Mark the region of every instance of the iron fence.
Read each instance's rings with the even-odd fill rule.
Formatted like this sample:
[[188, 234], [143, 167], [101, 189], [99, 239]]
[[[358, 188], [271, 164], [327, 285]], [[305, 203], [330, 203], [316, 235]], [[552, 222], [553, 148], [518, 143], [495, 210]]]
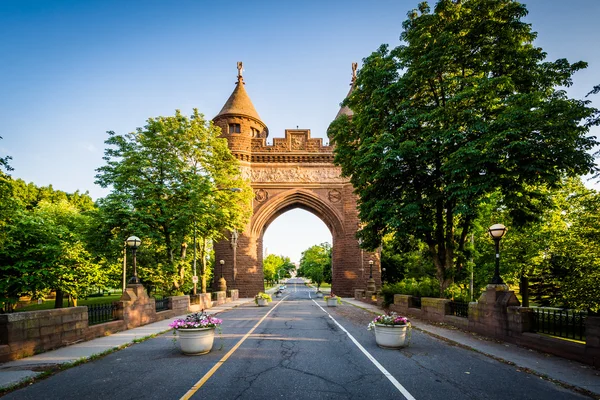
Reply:
[[421, 297], [414, 297], [414, 295], [411, 299], [411, 303], [410, 307], [415, 308], [421, 308]]
[[585, 340], [585, 323], [587, 316], [586, 312], [564, 309], [543, 308], [533, 307], [533, 331], [560, 337], [583, 341]]
[[113, 303], [97, 304], [87, 306], [88, 308], [88, 325], [93, 325], [112, 321], [118, 319], [117, 315], [117, 311], [118, 303], [114, 302]]
[[155, 309], [157, 312], [162, 311], [168, 310], [169, 309], [168, 304], [168, 297], [166, 297], [164, 298], [155, 300]]
[[453, 316], [468, 318], [469, 303], [456, 301], [451, 301], [449, 304], [450, 311], [450, 315], [455, 315]]

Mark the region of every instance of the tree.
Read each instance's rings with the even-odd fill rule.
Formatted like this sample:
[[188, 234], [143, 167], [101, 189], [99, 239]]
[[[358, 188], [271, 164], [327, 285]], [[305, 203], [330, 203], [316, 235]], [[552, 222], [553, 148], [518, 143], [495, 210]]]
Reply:
[[[580, 179], [564, 180], [563, 186], [549, 193], [553, 205], [542, 213], [539, 222], [510, 230], [503, 240], [502, 262], [503, 268], [502, 274], [508, 282], [519, 282], [521, 295], [524, 299], [530, 285], [531, 297], [540, 306], [568, 307], [596, 311], [600, 310], [600, 248], [596, 245], [600, 239], [600, 194], [584, 186]], [[491, 266], [494, 262], [489, 255], [487, 263]]]
[[75, 299], [85, 296], [92, 286], [101, 288], [106, 286], [108, 271], [100, 267], [98, 260], [88, 249], [88, 237], [90, 217], [66, 200], [56, 202], [42, 201], [33, 210], [19, 209], [7, 229], [7, 238], [0, 252], [0, 268], [3, 278], [0, 282], [0, 292], [3, 302], [10, 304], [16, 303], [20, 295], [27, 294], [37, 297], [52, 289], [57, 291], [57, 307], [62, 307], [62, 293], [67, 294]]
[[[186, 248], [195, 233], [200, 238], [202, 263], [204, 267], [206, 240], [219, 239], [225, 231], [243, 228], [250, 214], [249, 204], [252, 194], [248, 184], [241, 176], [238, 163], [229, 150], [225, 139], [219, 138], [221, 130], [195, 110], [189, 118], [176, 111], [175, 116], [150, 118], [144, 128], [138, 128], [136, 132], [120, 136], [110, 131], [105, 154], [106, 165], [98, 169], [97, 183], [104, 187], [112, 187], [112, 191], [100, 205], [106, 216], [115, 215], [107, 229], [120, 234], [113, 251], [119, 252], [123, 240], [131, 233], [142, 238], [144, 244], [140, 249], [140, 278], [148, 285], [161, 287], [164, 291], [183, 292], [191, 288], [190, 256]], [[202, 285], [204, 292], [206, 287], [206, 274], [203, 266]], [[228, 188], [241, 188], [240, 194], [223, 189]]]
[[574, 176], [597, 171], [593, 158], [588, 152], [597, 144], [595, 138], [586, 136], [591, 125], [598, 124], [598, 110], [589, 106], [589, 102], [571, 99], [559, 87], [570, 86], [572, 74], [587, 66], [584, 62], [570, 63], [563, 59], [552, 62], [544, 61], [546, 53], [532, 44], [536, 36], [529, 25], [521, 20], [527, 13], [525, 6], [513, 0], [478, 0], [462, 1], [440, 0], [432, 13], [426, 2], [421, 2], [404, 23], [401, 38], [405, 43], [390, 51], [385, 44], [366, 58], [357, 78], [355, 89], [343, 103], [354, 111], [352, 118], [342, 116], [332, 123], [327, 133], [335, 144], [335, 162], [342, 167], [343, 175], [349, 177], [359, 197], [359, 215], [365, 226], [359, 233], [365, 247], [375, 249], [387, 233], [393, 233], [399, 240], [412, 235], [426, 244], [435, 266], [441, 294], [447, 288], [457, 270], [462, 269], [468, 259], [465, 247], [479, 210], [492, 193], [500, 192], [502, 204], [518, 225], [533, 220], [546, 205], [543, 194], [537, 190], [540, 186], [557, 187], [565, 175]]
[[295, 269], [295, 265], [291, 261], [289, 257], [280, 255], [269, 254], [263, 261], [263, 269], [264, 279], [270, 282], [274, 282], [278, 277], [279, 279], [289, 277], [291, 276], [290, 272]]
[[264, 278], [267, 282], [271, 282], [275, 281], [275, 278], [278, 270], [283, 263], [282, 257], [272, 254], [268, 254], [263, 261], [263, 270]]
[[331, 276], [331, 245], [328, 243], [324, 243], [312, 246], [302, 253], [298, 273], [298, 275], [311, 279], [311, 281], [317, 285], [317, 291], [320, 287], [320, 286], [325, 280], [327, 273]]

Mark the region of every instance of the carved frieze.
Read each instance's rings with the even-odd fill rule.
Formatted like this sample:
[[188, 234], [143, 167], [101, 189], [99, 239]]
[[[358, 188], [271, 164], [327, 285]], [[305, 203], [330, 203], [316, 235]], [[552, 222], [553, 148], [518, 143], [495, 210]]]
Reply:
[[297, 166], [298, 167], [256, 168], [252, 168], [251, 181], [254, 183], [264, 182], [291, 183], [345, 183], [349, 180], [341, 177], [341, 169], [337, 167], [309, 168]]

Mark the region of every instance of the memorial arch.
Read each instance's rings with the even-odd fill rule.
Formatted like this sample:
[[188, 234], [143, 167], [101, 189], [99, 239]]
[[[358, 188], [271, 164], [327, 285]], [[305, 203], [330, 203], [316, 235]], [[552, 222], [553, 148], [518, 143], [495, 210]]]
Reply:
[[[359, 225], [356, 196], [348, 179], [341, 177], [341, 170], [333, 164], [333, 146], [324, 145], [321, 138], [312, 138], [309, 129], [287, 129], [283, 138], [274, 138], [271, 145], [267, 144], [268, 129], [257, 113], [245, 89], [241, 63], [238, 63], [238, 78], [235, 89], [220, 112], [212, 121], [221, 128], [233, 154], [240, 162], [243, 175], [249, 179], [255, 195], [253, 202], [253, 216], [243, 231], [238, 233], [235, 241], [230, 237], [215, 243], [216, 260], [224, 260], [223, 275], [227, 282], [228, 289], [239, 289], [241, 297], [250, 297], [263, 290], [263, 236], [267, 228], [278, 216], [294, 208], [301, 208], [314, 214], [326, 224], [332, 234], [332, 292], [342, 296], [354, 296], [354, 289], [365, 289], [369, 278], [369, 259], [374, 261], [373, 274], [377, 287], [380, 287], [381, 277], [378, 253], [362, 252], [355, 236]], [[338, 115], [352, 112], [346, 108], [342, 108]], [[290, 227], [290, 240], [293, 240], [293, 227]]]

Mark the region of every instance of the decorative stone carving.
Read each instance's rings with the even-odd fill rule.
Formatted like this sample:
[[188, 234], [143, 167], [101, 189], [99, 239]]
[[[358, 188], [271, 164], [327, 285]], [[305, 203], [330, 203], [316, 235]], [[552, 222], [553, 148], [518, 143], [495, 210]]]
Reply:
[[302, 135], [292, 135], [291, 138], [291, 150], [304, 150], [306, 146], [306, 136]]
[[329, 191], [328, 196], [329, 200], [333, 203], [337, 203], [341, 201], [342, 195], [340, 191], [336, 189], [333, 189]]
[[263, 189], [259, 189], [255, 191], [255, 200], [259, 201], [257, 202], [262, 202], [268, 199], [268, 192]]
[[306, 183], [345, 183], [349, 181], [345, 178], [341, 177], [341, 169], [337, 167], [311, 168], [296, 166], [298, 167], [278, 168], [253, 168], [251, 178], [253, 183], [263, 182]]

